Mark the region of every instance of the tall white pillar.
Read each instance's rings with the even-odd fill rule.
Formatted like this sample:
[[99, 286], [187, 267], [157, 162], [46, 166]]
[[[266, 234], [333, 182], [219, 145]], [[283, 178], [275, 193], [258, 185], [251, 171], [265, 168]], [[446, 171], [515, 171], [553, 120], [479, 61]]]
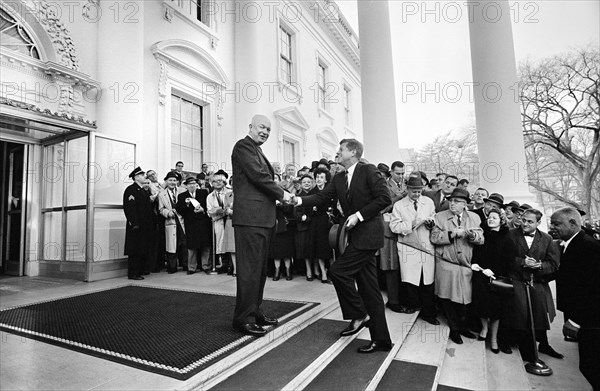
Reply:
[[389, 5], [387, 0], [359, 0], [358, 7], [360, 47], [363, 132], [363, 138], [365, 149], [365, 157], [373, 163], [384, 162], [388, 164], [399, 159], [399, 152], [394, 75], [392, 52], [392, 41], [390, 24]]
[[526, 164], [518, 92], [518, 84], [509, 4], [507, 0], [488, 2], [481, 2], [477, 0], [468, 0], [471, 56], [473, 79], [473, 86], [480, 165], [480, 174], [481, 186], [492, 192], [502, 193], [506, 200], [516, 200], [520, 202], [533, 203], [534, 197], [528, 190], [526, 175]]

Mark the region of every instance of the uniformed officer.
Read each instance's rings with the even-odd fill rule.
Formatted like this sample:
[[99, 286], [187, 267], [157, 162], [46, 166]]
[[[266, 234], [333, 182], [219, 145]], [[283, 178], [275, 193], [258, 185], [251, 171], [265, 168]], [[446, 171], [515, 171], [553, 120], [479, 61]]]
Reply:
[[125, 245], [124, 252], [128, 257], [128, 278], [134, 280], [141, 280], [145, 279], [141, 275], [148, 251], [153, 222], [152, 217], [152, 206], [148, 192], [144, 191], [142, 187], [145, 181], [145, 173], [140, 167], [136, 167], [128, 176], [135, 181], [126, 188], [123, 197], [123, 207], [127, 222], [126, 227]]

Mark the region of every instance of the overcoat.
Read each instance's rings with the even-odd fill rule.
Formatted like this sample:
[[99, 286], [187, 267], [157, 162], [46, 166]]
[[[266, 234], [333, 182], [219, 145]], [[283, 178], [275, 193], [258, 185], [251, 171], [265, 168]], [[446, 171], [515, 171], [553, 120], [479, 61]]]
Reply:
[[461, 228], [472, 230], [475, 234], [474, 238], [470, 239], [465, 235], [464, 237], [451, 239], [449, 233], [458, 228], [457, 216], [449, 210], [445, 210], [434, 215], [435, 225], [430, 234], [430, 240], [435, 245], [436, 261], [435, 284], [435, 292], [437, 296], [461, 304], [471, 304], [472, 296], [471, 280], [472, 276], [471, 263], [474, 245], [480, 245], [484, 243], [483, 231], [480, 227], [480, 219], [476, 214], [465, 210], [462, 215]]
[[402, 281], [419, 287], [420, 283], [421, 274], [423, 274], [423, 281], [424, 285], [431, 285], [434, 281], [435, 263], [434, 251], [434, 247], [430, 240], [430, 232], [425, 225], [421, 225], [413, 230], [412, 226], [414, 221], [417, 219], [423, 220], [428, 218], [432, 218], [435, 214], [435, 207], [433, 201], [427, 197], [421, 196], [417, 201], [417, 210], [415, 210], [413, 201], [408, 196], [395, 203], [392, 211], [391, 220], [389, 224], [391, 231], [398, 234], [398, 238], [397, 249]]
[[153, 216], [152, 205], [148, 193], [141, 187], [137, 183], [133, 183], [126, 188], [123, 195], [123, 207], [126, 218], [126, 229], [124, 251], [124, 255], [142, 255], [149, 253], [151, 237], [153, 230]]
[[206, 211], [207, 209], [206, 201], [208, 193], [206, 189], [196, 189], [195, 198], [200, 204], [204, 212], [195, 213], [192, 204], [188, 204], [184, 201], [192, 195], [187, 191], [179, 194], [176, 206], [176, 210], [183, 216], [186, 230], [186, 244], [188, 249], [195, 249], [212, 246], [212, 225], [211, 220]]
[[221, 200], [219, 200], [216, 190], [211, 192], [207, 198], [207, 211], [213, 222], [214, 233], [215, 237], [215, 254], [235, 253], [235, 239], [231, 216], [224, 213], [225, 208], [233, 209], [234, 196], [232, 191], [228, 189], [223, 189], [224, 193]]
[[[175, 208], [177, 200], [177, 188], [175, 192], [175, 199], [172, 201], [167, 189], [163, 189], [158, 196], [159, 208], [159, 212], [165, 219], [165, 245], [166, 252], [173, 253], [177, 253], [177, 219], [183, 231], [185, 234], [185, 226], [183, 218]], [[173, 211], [175, 216], [173, 217], [168, 217], [171, 211]]]

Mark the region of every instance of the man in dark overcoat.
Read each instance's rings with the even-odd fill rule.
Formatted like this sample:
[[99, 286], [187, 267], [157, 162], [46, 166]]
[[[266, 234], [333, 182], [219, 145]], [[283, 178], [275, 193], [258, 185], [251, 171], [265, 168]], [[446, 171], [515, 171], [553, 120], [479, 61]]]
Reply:
[[126, 218], [126, 230], [124, 254], [128, 256], [128, 278], [134, 280], [143, 280], [142, 274], [150, 246], [149, 246], [154, 223], [152, 206], [148, 192], [145, 191], [142, 186], [145, 181], [145, 173], [140, 167], [136, 167], [129, 176], [134, 182], [125, 189], [123, 196], [123, 207]]
[[600, 390], [600, 325], [600, 284], [598, 280], [600, 273], [600, 243], [584, 232], [581, 228], [581, 217], [577, 210], [571, 207], [567, 207], [558, 210], [551, 216], [550, 233], [555, 239], [560, 239], [562, 250], [559, 269], [556, 281], [558, 309], [564, 312], [565, 322], [563, 328], [565, 339], [569, 338], [577, 340], [579, 344], [579, 367], [581, 372], [590, 383], [594, 390]]
[[533, 361], [535, 357], [532, 342], [531, 327], [528, 312], [526, 290], [525, 284], [532, 281], [534, 286], [530, 288], [531, 301], [536, 340], [540, 342], [539, 347], [539, 352], [561, 359], [563, 355], [555, 351], [548, 343], [547, 332], [550, 328], [550, 322], [555, 318], [555, 311], [552, 296], [548, 282], [557, 271], [559, 266], [560, 256], [558, 246], [547, 233], [541, 232], [538, 228], [543, 214], [535, 209], [529, 209], [523, 213], [521, 227], [510, 230], [507, 236], [507, 254], [509, 262], [509, 275], [512, 279], [514, 288], [513, 307], [509, 322], [513, 329], [520, 331], [519, 348], [524, 361]]
[[207, 208], [206, 201], [208, 194], [208, 190], [198, 188], [197, 179], [192, 176], [184, 180], [188, 190], [179, 194], [176, 206], [176, 211], [183, 216], [186, 236], [186, 243], [188, 251], [188, 267], [187, 274], [194, 274], [197, 270], [199, 257], [201, 260], [201, 266], [205, 273], [210, 273], [210, 266], [209, 261], [212, 242], [212, 225], [211, 220], [207, 213]]

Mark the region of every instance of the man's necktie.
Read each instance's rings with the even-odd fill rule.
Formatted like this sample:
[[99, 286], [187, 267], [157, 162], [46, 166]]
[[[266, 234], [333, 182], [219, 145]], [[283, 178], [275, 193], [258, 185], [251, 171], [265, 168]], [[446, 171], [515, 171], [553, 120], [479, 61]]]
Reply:
[[169, 194], [170, 192], [170, 197], [172, 205], [172, 207], [175, 207], [176, 203], [175, 199], [175, 195], [174, 191], [170, 191]]
[[414, 204], [414, 210], [417, 211], [418, 209], [417, 201], [415, 199]]
[[457, 215], [457, 220], [459, 228], [461, 225], [461, 219], [460, 215]]
[[348, 200], [349, 196], [349, 184], [348, 177], [348, 173], [347, 170], [344, 174], [346, 190], [346, 200]]

